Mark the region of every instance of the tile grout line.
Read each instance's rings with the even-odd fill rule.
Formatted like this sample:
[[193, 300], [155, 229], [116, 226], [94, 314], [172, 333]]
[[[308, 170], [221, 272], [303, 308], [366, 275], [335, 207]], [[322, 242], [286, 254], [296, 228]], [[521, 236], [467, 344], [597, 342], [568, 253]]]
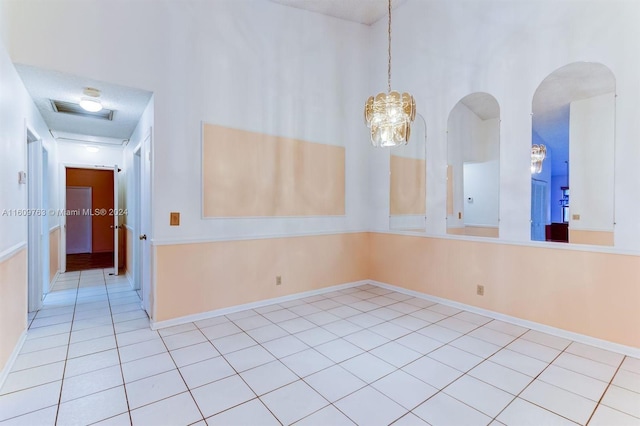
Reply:
[[80, 280], [81, 280], [81, 272], [78, 276], [78, 281], [75, 293], [75, 299], [73, 312], [70, 325], [69, 336], [67, 347], [66, 355], [64, 360], [64, 364], [61, 381], [60, 388], [60, 392], [56, 409], [56, 415], [54, 421], [54, 425], [57, 425], [60, 409], [62, 402], [62, 395], [64, 386], [64, 382], [67, 364], [69, 357], [69, 353], [71, 345], [71, 338], [73, 330], [73, 326], [76, 310]]
[[[590, 416], [585, 424], [588, 425], [592, 419], [595, 413], [602, 403], [602, 401], [607, 392], [612, 385], [614, 380], [621, 368], [627, 356], [623, 356], [623, 357], [616, 369], [605, 389], [596, 404]], [[629, 415], [629, 413], [624, 413]]]

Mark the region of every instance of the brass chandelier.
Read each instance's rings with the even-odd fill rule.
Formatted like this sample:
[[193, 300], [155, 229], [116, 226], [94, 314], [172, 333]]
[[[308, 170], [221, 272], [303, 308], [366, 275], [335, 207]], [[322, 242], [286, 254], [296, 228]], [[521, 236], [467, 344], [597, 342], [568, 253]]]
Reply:
[[408, 143], [410, 136], [410, 127], [415, 118], [416, 110], [414, 97], [408, 93], [401, 93], [391, 90], [391, 0], [388, 0], [388, 89], [387, 93], [382, 92], [368, 98], [365, 105], [365, 121], [370, 130], [371, 143], [375, 147], [392, 147]]
[[539, 174], [542, 172], [542, 168], [543, 162], [546, 157], [546, 146], [542, 144], [533, 144], [531, 150], [531, 174]]

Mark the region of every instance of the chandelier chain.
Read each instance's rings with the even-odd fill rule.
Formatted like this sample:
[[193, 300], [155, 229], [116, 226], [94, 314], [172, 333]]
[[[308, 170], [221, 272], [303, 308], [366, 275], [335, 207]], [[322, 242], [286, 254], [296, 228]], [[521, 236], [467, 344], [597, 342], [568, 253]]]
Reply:
[[391, 8], [391, 0], [388, 0], [388, 93], [392, 92], [391, 91]]

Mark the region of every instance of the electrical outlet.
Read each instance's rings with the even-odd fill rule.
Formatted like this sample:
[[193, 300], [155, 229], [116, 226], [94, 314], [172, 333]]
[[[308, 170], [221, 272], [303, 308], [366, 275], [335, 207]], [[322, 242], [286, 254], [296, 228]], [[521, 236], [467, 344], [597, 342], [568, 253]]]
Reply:
[[276, 285], [281, 285], [282, 283], [282, 277], [280, 276], [276, 276]]
[[572, 214], [572, 220], [580, 220], [580, 214]]
[[484, 285], [477, 285], [477, 295], [482, 296], [484, 295]]
[[462, 212], [458, 212], [458, 219], [462, 219]]

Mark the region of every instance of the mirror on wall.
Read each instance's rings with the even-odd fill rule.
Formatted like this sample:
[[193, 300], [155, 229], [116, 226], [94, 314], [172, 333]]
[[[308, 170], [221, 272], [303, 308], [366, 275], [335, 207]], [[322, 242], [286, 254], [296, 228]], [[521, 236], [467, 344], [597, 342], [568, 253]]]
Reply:
[[[607, 67], [598, 63], [579, 62], [570, 64], [556, 70], [544, 79], [535, 92], [532, 105], [531, 221], [531, 239], [535, 241], [547, 241], [599, 245], [613, 245], [614, 207], [615, 76]], [[534, 151], [544, 153], [544, 159], [536, 163]]]
[[424, 232], [426, 228], [426, 123], [423, 116], [416, 114], [416, 118], [411, 128], [409, 143], [390, 149], [390, 182], [389, 225], [391, 230], [398, 230]]
[[498, 102], [490, 94], [478, 92], [470, 94], [459, 101], [450, 112], [447, 127], [447, 234], [489, 237], [499, 237], [499, 182], [500, 160], [500, 111]]

